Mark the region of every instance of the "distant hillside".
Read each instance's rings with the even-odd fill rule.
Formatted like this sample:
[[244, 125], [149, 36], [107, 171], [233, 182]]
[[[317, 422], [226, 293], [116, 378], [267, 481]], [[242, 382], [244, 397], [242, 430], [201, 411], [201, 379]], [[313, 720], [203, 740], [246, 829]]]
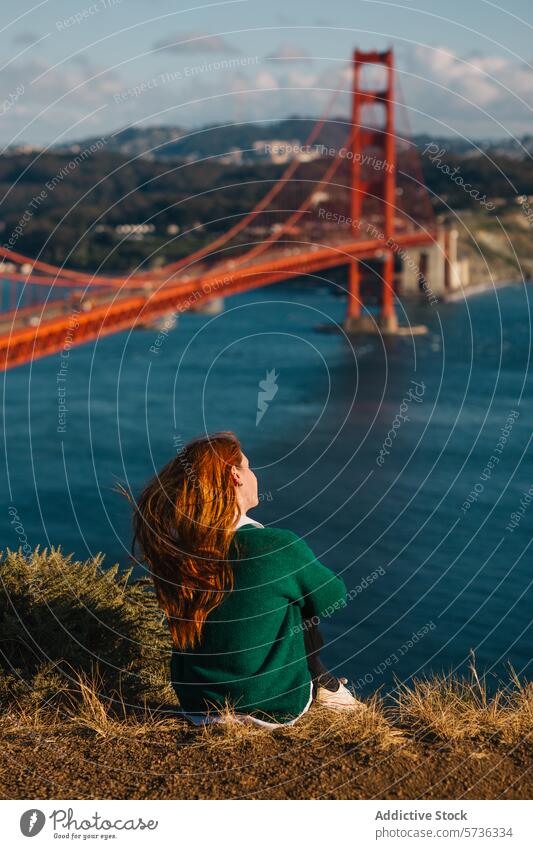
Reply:
[[[4, 198], [0, 218], [1, 243], [23, 254], [73, 268], [118, 272], [176, 261], [224, 232], [229, 224], [253, 208], [268, 187], [280, 177], [286, 166], [263, 160], [244, 162], [210, 156], [230, 151], [233, 145], [251, 148], [255, 139], [304, 140], [313, 123], [310, 119], [293, 118], [279, 123], [208, 128], [181, 136], [183, 129], [167, 127], [121, 130], [104, 145], [101, 139], [86, 139], [77, 146], [38, 153], [11, 151], [0, 158], [0, 190]], [[491, 254], [498, 280], [516, 276], [517, 259], [509, 254], [516, 250], [519, 263], [533, 275], [530, 208], [533, 203], [533, 159], [518, 159], [515, 149], [505, 153], [495, 150], [488, 155], [471, 149], [461, 153], [443, 140], [431, 142], [440, 148], [437, 156], [421, 155], [423, 174], [437, 214], [446, 216], [456, 225], [469, 210], [472, 234], [461, 238], [461, 253], [471, 255], [474, 266], [476, 250], [471, 238], [481, 231], [479, 240]], [[345, 126], [329, 122], [316, 142], [338, 149], [343, 146]], [[299, 185], [320, 180], [329, 162], [318, 160], [300, 165]], [[513, 235], [513, 244], [506, 247], [498, 235], [499, 221], [505, 221]], [[426, 135], [418, 137], [421, 154], [430, 142]], [[488, 212], [477, 199], [483, 195], [493, 204]], [[520, 207], [518, 195], [529, 196], [528, 206]], [[483, 259], [478, 274], [487, 275]], [[207, 157], [208, 161], [184, 161], [185, 156], [195, 160]]]
[[[226, 154], [235, 149], [245, 151], [253, 149], [254, 142], [271, 139], [304, 143], [316, 122], [316, 118], [292, 117], [281, 121], [218, 125], [208, 125], [201, 128], [191, 129], [175, 126], [131, 127], [118, 131], [106, 138], [107, 149], [128, 157], [142, 155], [157, 159], [195, 159]], [[499, 140], [467, 140], [455, 137], [437, 137], [426, 134], [414, 135], [412, 140], [420, 150], [432, 142], [450, 154], [463, 155], [477, 155], [482, 151], [490, 154], [522, 159], [533, 153], [533, 135], [526, 135], [517, 140], [507, 138]], [[339, 148], [345, 144], [347, 132], [346, 118], [338, 116], [326, 123], [314, 143]], [[60, 145], [54, 149], [60, 152], [71, 152], [88, 146], [98, 139], [86, 138], [74, 143]]]
[[[278, 122], [263, 122], [240, 124], [210, 125], [197, 129], [186, 129], [179, 127], [164, 127], [126, 128], [105, 139], [108, 151], [128, 156], [143, 154], [156, 159], [195, 159], [226, 154], [235, 149], [242, 150], [252, 150], [255, 141], [271, 139], [304, 143], [315, 124], [317, 119], [295, 117]], [[314, 143], [335, 147], [343, 147], [348, 130], [344, 119], [338, 118], [330, 121], [323, 129]], [[97, 139], [82, 139], [75, 144], [61, 145], [54, 149], [63, 152], [67, 152], [86, 147]]]

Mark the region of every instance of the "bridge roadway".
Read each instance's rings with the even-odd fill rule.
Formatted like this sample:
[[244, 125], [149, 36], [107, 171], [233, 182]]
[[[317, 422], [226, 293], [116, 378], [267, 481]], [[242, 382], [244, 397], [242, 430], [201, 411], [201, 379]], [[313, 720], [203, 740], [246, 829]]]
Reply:
[[[325, 246], [314, 245], [303, 252], [286, 249], [263, 253], [260, 260], [246, 265], [237, 259], [220, 262], [199, 274], [185, 275], [174, 284], [150, 279], [145, 288], [132, 293], [125, 278], [124, 289], [111, 292], [89, 292], [85, 296], [85, 309], [66, 299], [49, 301], [44, 309], [40, 306], [27, 307], [4, 316], [0, 324], [0, 370], [5, 370], [41, 357], [139, 325], [143, 325], [172, 312], [183, 312], [195, 305], [215, 297], [223, 297], [285, 280], [300, 275], [349, 264], [351, 257], [361, 259], [379, 256], [386, 246], [382, 240], [343, 241]], [[427, 232], [397, 234], [394, 241], [394, 250], [435, 244], [435, 234]], [[95, 277], [94, 284], [100, 284], [101, 278]]]

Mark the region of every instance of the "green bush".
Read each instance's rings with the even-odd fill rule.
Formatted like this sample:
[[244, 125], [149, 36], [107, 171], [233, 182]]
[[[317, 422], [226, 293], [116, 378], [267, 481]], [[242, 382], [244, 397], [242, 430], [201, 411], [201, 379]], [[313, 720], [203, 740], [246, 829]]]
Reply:
[[37, 548], [28, 559], [21, 553], [8, 550], [0, 555], [0, 705], [6, 706], [15, 701], [28, 706], [59, 703], [75, 694], [77, 673], [83, 673], [98, 681], [99, 691], [105, 697], [124, 700], [127, 705], [157, 705], [176, 701], [169, 680], [171, 640], [148, 577], [131, 581], [131, 569], [119, 575], [119, 566], [102, 569], [103, 555], [80, 563], [53, 548], [40, 552]]

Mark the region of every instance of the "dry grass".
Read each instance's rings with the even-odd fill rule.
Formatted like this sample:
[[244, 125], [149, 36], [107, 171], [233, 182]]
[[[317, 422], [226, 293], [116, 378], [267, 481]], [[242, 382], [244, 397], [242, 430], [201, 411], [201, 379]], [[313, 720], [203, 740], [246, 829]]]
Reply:
[[297, 744], [311, 743], [318, 746], [333, 742], [362, 745], [370, 744], [381, 749], [387, 749], [404, 741], [404, 734], [398, 729], [393, 727], [385, 716], [383, 705], [377, 695], [366, 703], [366, 710], [354, 712], [338, 712], [314, 705], [295, 725], [271, 729], [265, 729], [253, 724], [247, 724], [237, 721], [234, 713], [228, 706], [222, 713], [224, 723], [209, 725], [197, 730], [198, 743], [204, 746], [229, 747], [264, 739], [266, 735], [271, 735], [272, 740], [293, 741]]
[[399, 725], [414, 735], [448, 742], [468, 740], [489, 741], [510, 745], [532, 739], [533, 723], [533, 682], [522, 682], [511, 668], [509, 686], [489, 696], [486, 680], [478, 675], [474, 661], [470, 666], [470, 678], [444, 675], [414, 680], [411, 684], [399, 683], [395, 712]]
[[400, 729], [396, 728], [387, 716], [383, 701], [377, 693], [365, 703], [366, 709], [353, 712], [333, 711], [323, 707], [316, 707], [293, 726], [283, 731], [284, 736], [295, 739], [305, 739], [309, 741], [320, 739], [346, 744], [372, 745], [384, 750], [405, 742], [405, 736]]
[[68, 698], [59, 705], [54, 703], [30, 708], [24, 703], [14, 703], [0, 717], [0, 733], [32, 732], [50, 734], [72, 731], [89, 733], [101, 738], [136, 738], [166, 732], [187, 736], [189, 744], [221, 750], [254, 744], [270, 736], [273, 746], [278, 740], [293, 741], [296, 746], [313, 744], [319, 747], [333, 742], [377, 749], [387, 751], [420, 739], [427, 741], [492, 743], [512, 745], [531, 738], [533, 726], [533, 683], [524, 684], [512, 672], [509, 687], [489, 697], [485, 683], [472, 668], [472, 679], [444, 676], [415, 680], [410, 684], [399, 683], [394, 706], [387, 706], [376, 693], [366, 704], [366, 710], [354, 712], [336, 712], [316, 705], [294, 725], [270, 730], [240, 722], [228, 706], [223, 713], [226, 722], [194, 729], [180, 717], [148, 705], [131, 707], [124, 701], [102, 695], [102, 678], [97, 674], [77, 673], [75, 686], [69, 686]]
[[0, 733], [34, 732], [58, 733], [66, 731], [88, 731], [101, 738], [121, 737], [132, 738], [167, 729], [187, 728], [187, 723], [175, 717], [170, 717], [146, 704], [132, 708], [124, 699], [122, 694], [104, 695], [103, 679], [97, 667], [90, 673], [72, 671], [72, 683], [61, 691], [62, 699], [52, 699], [49, 704], [29, 706], [27, 700], [15, 700], [0, 716]]
[[102, 681], [97, 672], [90, 676], [82, 673], [77, 675], [77, 688], [70, 703], [63, 712], [64, 718], [73, 728], [89, 730], [101, 738], [142, 736], [147, 733], [165, 729], [175, 724], [175, 720], [170, 720], [163, 716], [146, 704], [133, 710], [126, 703], [121, 693], [110, 698], [103, 695]]

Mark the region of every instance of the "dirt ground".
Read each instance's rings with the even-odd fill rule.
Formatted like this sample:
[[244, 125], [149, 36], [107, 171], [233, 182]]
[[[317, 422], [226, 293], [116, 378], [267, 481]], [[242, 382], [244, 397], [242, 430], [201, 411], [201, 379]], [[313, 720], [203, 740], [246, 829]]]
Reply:
[[261, 730], [227, 737], [222, 733], [197, 731], [178, 724], [176, 728], [128, 735], [99, 735], [92, 730], [1, 732], [3, 755], [0, 781], [2, 798], [71, 799], [513, 799], [532, 798], [532, 745], [524, 742], [512, 747], [467, 743], [451, 745], [405, 738], [384, 749], [376, 740], [306, 739]]

